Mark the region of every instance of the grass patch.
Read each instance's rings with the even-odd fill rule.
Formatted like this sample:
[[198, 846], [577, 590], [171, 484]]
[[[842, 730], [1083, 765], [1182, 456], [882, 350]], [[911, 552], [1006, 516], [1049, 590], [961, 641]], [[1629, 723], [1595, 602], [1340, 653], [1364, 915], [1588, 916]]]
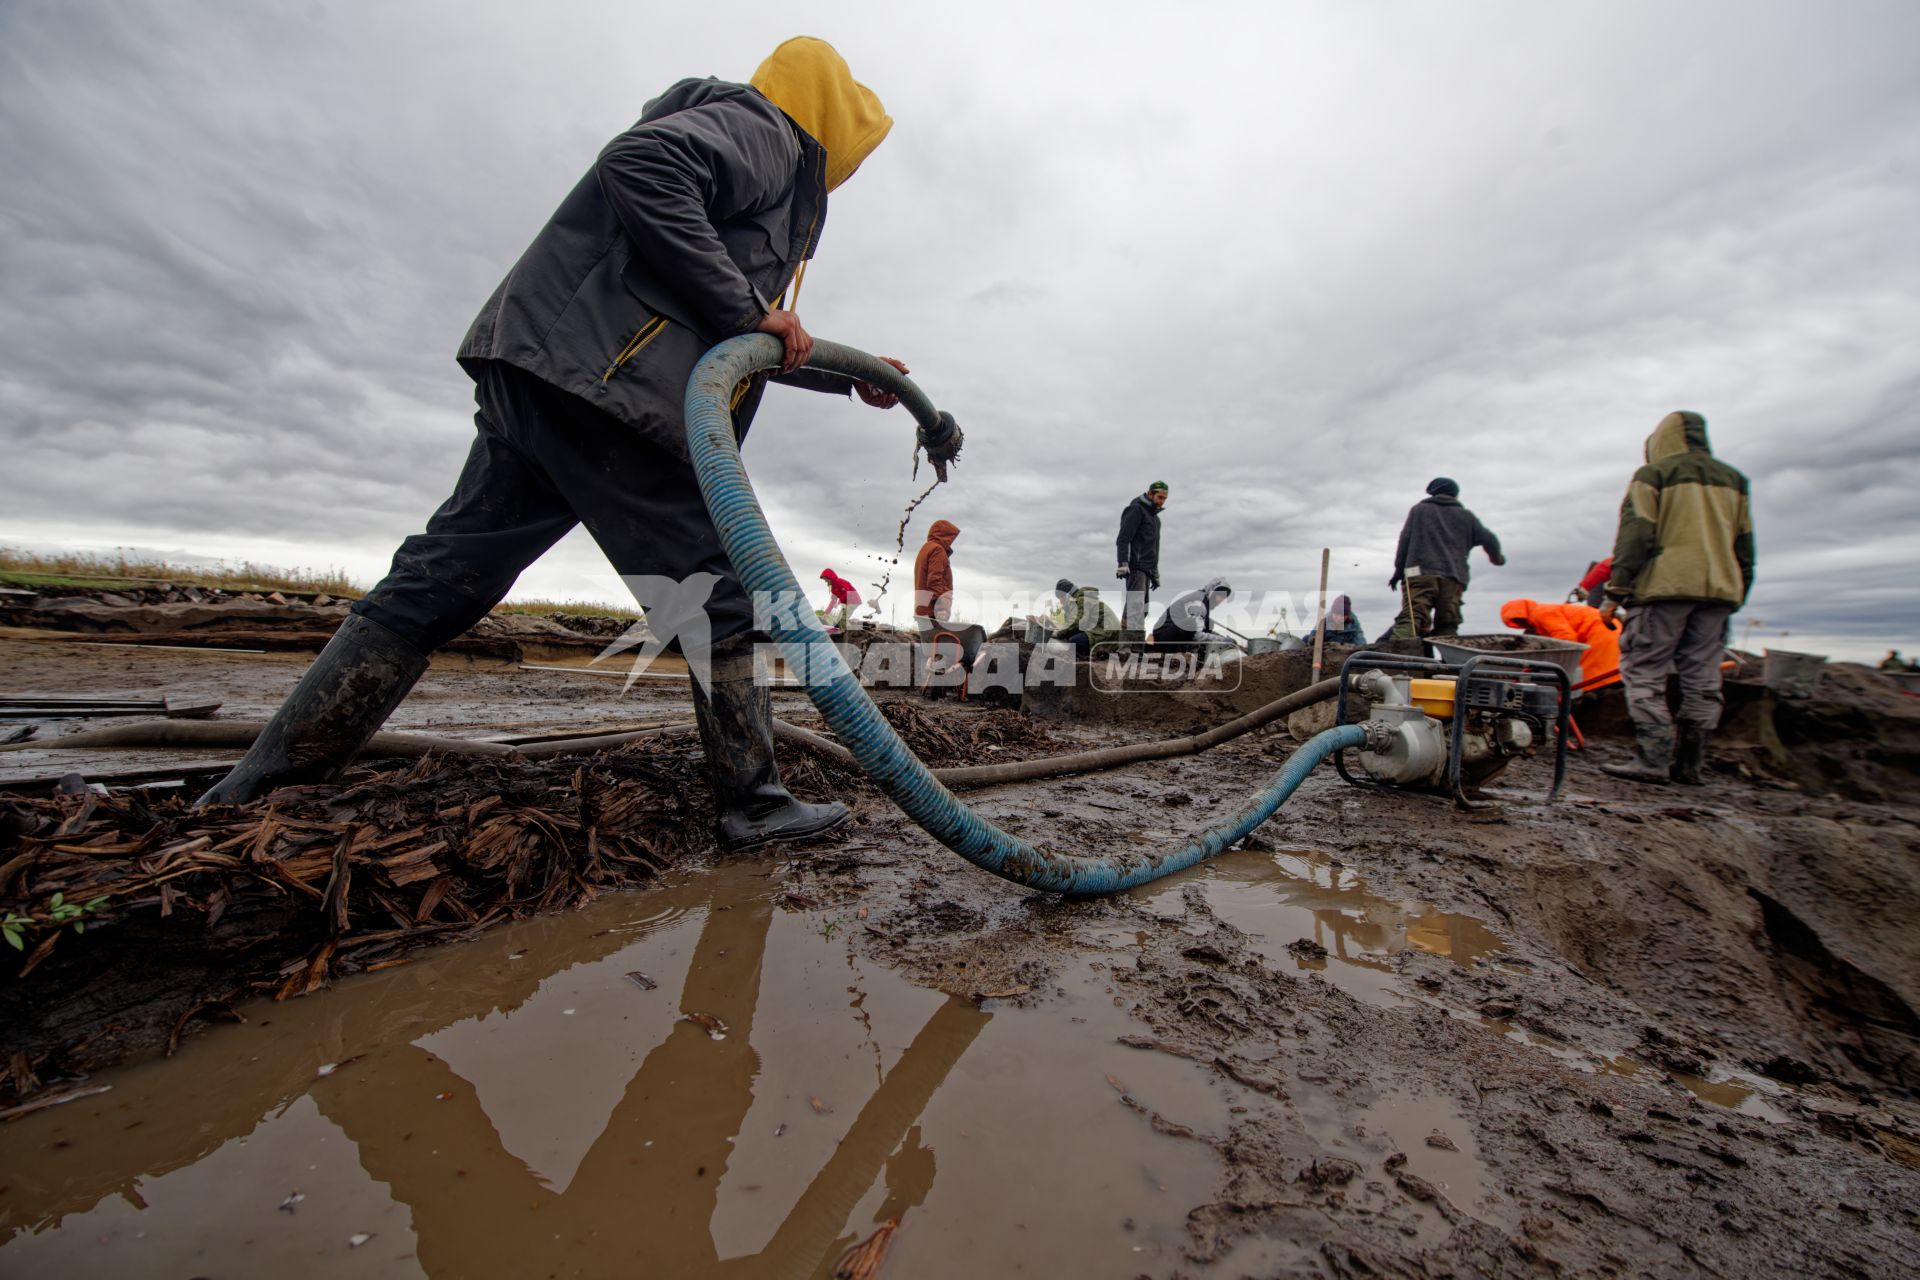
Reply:
[[[324, 594], [343, 599], [358, 599], [365, 593], [339, 568], [320, 571], [281, 568], [249, 562], [191, 567], [138, 557], [77, 554], [41, 555], [0, 547], [0, 585], [32, 589], [104, 589], [160, 586], [215, 588], [229, 592]], [[644, 616], [634, 605], [535, 599], [504, 603], [493, 610], [498, 614], [604, 617], [637, 620]]]
[[493, 612], [497, 614], [535, 615], [542, 616], [557, 614], [576, 617], [608, 617], [639, 621], [644, 615], [639, 609], [631, 605], [613, 605], [587, 602], [533, 599], [507, 602], [496, 606]]
[[248, 562], [191, 567], [135, 557], [80, 554], [40, 555], [0, 547], [0, 580], [25, 587], [44, 586], [91, 587], [175, 585], [214, 588], [229, 591], [320, 593], [355, 599], [363, 593], [342, 570], [291, 570]]

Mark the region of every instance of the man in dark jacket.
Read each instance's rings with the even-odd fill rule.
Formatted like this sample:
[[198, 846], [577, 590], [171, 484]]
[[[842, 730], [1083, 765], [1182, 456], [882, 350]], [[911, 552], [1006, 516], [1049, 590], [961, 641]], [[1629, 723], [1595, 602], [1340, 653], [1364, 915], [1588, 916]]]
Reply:
[[[756, 330], [781, 338], [787, 358], [779, 379], [888, 407], [894, 398], [872, 386], [801, 370], [813, 343], [791, 306], [826, 219], [827, 197], [885, 137], [892, 120], [829, 44], [800, 37], [780, 45], [747, 84], [685, 79], [648, 105], [638, 123], [610, 142], [498, 287], [473, 324], [457, 357], [476, 383], [478, 434], [451, 497], [396, 553], [390, 573], [354, 610], [238, 767], [201, 802], [245, 802], [277, 786], [336, 777], [424, 672], [430, 652], [471, 627], [505, 596], [520, 572], [576, 525], [584, 523], [620, 574], [678, 583], [715, 581], [704, 607], [712, 658], [703, 684], [695, 661], [694, 702], [725, 842], [736, 847], [815, 834], [845, 821], [843, 806], [800, 804], [782, 787], [773, 757], [768, 691], [752, 680], [752, 608], [722, 548], [687, 458], [681, 405], [690, 369], [714, 342]], [[742, 387], [734, 406], [736, 435], [744, 437], [767, 381], [757, 375]], [[666, 600], [639, 600], [663, 639], [676, 625]]]
[[[1682, 410], [1665, 416], [1645, 443], [1644, 464], [1636, 471], [1622, 506], [1603, 618], [1610, 619], [1623, 602], [1630, 611], [1621, 639], [1621, 673], [1636, 739], [1636, 757], [1630, 764], [1602, 767], [1608, 773], [1638, 782], [1699, 784], [1708, 739], [1718, 723], [1723, 706], [1721, 667], [1732, 613], [1745, 604], [1754, 578], [1755, 556], [1748, 478], [1712, 456], [1704, 416]], [[1681, 690], [1678, 743], [1667, 699], [1669, 677], [1677, 674]]]
[[1116, 577], [1124, 581], [1123, 634], [1129, 641], [1143, 638], [1151, 591], [1159, 588], [1158, 562], [1160, 542], [1160, 515], [1168, 497], [1168, 485], [1163, 481], [1154, 481], [1145, 493], [1134, 498], [1123, 511], [1118, 535]]
[[1484, 548], [1491, 563], [1497, 566], [1505, 564], [1499, 541], [1458, 499], [1459, 485], [1450, 478], [1434, 478], [1425, 490], [1429, 496], [1411, 509], [1400, 533], [1390, 588], [1398, 588], [1405, 579], [1411, 609], [1405, 606], [1393, 633], [1396, 638], [1456, 635], [1462, 615], [1462, 598], [1469, 579], [1468, 558], [1474, 546]]

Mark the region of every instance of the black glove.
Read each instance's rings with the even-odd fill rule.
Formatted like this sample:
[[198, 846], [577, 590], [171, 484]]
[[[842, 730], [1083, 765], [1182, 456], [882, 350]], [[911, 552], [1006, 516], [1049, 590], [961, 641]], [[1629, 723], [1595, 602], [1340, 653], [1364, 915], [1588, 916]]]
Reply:
[[1389, 580], [1389, 588], [1393, 589], [1398, 587], [1401, 580], [1401, 575], [1396, 572]]

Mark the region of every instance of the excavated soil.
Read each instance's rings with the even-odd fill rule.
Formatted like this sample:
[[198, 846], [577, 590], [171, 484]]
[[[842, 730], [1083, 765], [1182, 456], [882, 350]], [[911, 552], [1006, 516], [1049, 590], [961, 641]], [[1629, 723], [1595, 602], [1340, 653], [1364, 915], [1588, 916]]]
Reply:
[[[0, 1126], [0, 1267], [85, 1273], [171, 1263], [181, 1275], [292, 1269], [308, 1274], [833, 1274], [849, 1248], [872, 1237], [885, 1275], [1238, 1276], [1902, 1276], [1920, 1241], [1920, 809], [1913, 797], [1911, 701], [1843, 668], [1807, 703], [1744, 692], [1704, 788], [1634, 788], [1597, 772], [1624, 749], [1596, 733], [1557, 806], [1537, 804], [1544, 761], [1500, 778], [1488, 810], [1349, 787], [1323, 769], [1245, 845], [1193, 870], [1115, 898], [1074, 902], [1011, 887], [936, 846], [871, 789], [840, 776], [812, 778], [856, 807], [845, 836], [813, 851], [748, 861], [688, 848], [648, 887], [490, 931], [285, 1002], [246, 1001], [162, 1058], [56, 1085], [76, 1097]], [[1086, 851], [1179, 841], [1273, 772], [1294, 743], [1264, 732], [1196, 758], [969, 794], [975, 810], [1023, 835]], [[461, 732], [552, 716], [576, 724], [679, 712], [685, 695], [667, 682], [628, 693], [595, 677], [438, 668], [404, 711]], [[1140, 739], [1141, 731], [901, 699], [889, 713], [921, 750], [965, 763]], [[193, 659], [160, 684], [224, 684], [237, 704], [270, 703], [299, 666], [227, 663], [216, 680]], [[646, 754], [671, 776], [695, 767], [692, 742], [670, 738]], [[115, 667], [48, 692], [119, 692]], [[802, 701], [779, 694], [780, 714], [806, 723]], [[106, 922], [60, 949], [107, 940]]]

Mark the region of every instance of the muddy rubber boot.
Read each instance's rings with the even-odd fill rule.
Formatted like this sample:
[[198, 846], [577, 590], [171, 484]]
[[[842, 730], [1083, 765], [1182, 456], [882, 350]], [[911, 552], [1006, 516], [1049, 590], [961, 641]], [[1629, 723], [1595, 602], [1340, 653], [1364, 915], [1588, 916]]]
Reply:
[[1634, 759], [1625, 765], [1601, 765], [1602, 772], [1618, 778], [1648, 784], [1664, 784], [1668, 782], [1674, 754], [1674, 729], [1669, 725], [1635, 726], [1636, 750]]
[[240, 762], [229, 774], [197, 800], [196, 807], [222, 803], [244, 803], [283, 785], [331, 781], [349, 764], [424, 673], [429, 658], [383, 625], [350, 613]]
[[739, 652], [714, 657], [707, 690], [696, 680], [692, 683], [694, 708], [716, 804], [718, 836], [724, 848], [739, 850], [773, 842], [801, 840], [830, 831], [846, 821], [850, 810], [838, 803], [812, 804], [795, 800], [781, 783], [774, 755], [770, 689], [754, 683], [751, 653]]
[[1681, 785], [1699, 786], [1704, 784], [1700, 772], [1704, 766], [1706, 748], [1709, 735], [1707, 731], [1699, 727], [1682, 723], [1679, 727], [1677, 748], [1670, 775], [1670, 780]]

